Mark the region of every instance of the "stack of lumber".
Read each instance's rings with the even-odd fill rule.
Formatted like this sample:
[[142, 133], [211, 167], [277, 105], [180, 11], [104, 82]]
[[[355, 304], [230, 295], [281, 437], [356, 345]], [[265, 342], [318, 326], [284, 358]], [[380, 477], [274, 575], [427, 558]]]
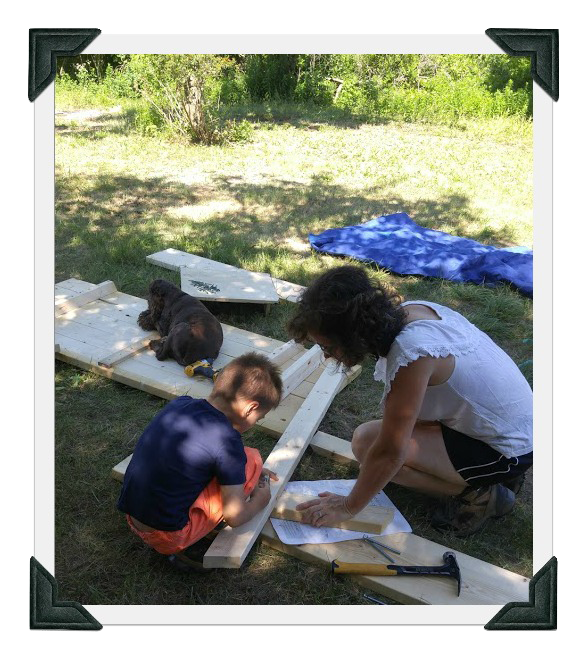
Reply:
[[[55, 285], [55, 342], [56, 358], [167, 399], [182, 395], [197, 397], [207, 397], [213, 388], [210, 379], [186, 376], [182, 367], [173, 360], [157, 361], [147, 343], [158, 334], [142, 330], [137, 323], [138, 314], [148, 307], [144, 299], [118, 292], [113, 282], [104, 282], [98, 285], [76, 279], [69, 279]], [[270, 436], [280, 437], [325, 369], [316, 350], [307, 350], [297, 343], [280, 341], [222, 323], [224, 341], [213, 367], [220, 369], [236, 357], [253, 350], [271, 357], [289, 379], [289, 385], [279, 406], [258, 423]], [[361, 371], [357, 368], [340, 385], [344, 386]]]

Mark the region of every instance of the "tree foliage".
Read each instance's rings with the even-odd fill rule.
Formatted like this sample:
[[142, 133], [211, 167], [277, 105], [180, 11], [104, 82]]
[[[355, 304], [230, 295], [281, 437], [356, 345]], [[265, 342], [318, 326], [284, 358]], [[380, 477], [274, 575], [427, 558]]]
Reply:
[[276, 101], [311, 103], [321, 106], [332, 106], [346, 112], [368, 118], [383, 117], [408, 121], [432, 121], [454, 123], [465, 117], [478, 118], [509, 116], [532, 118], [532, 84], [529, 58], [494, 54], [253, 54], [195, 55], [82, 55], [61, 68], [63, 81], [76, 81], [82, 85], [103, 84], [112, 94], [122, 97], [141, 95], [150, 106], [141, 110], [137, 119], [150, 130], [163, 125], [191, 140], [208, 144], [235, 139], [246, 139], [252, 127], [245, 121], [237, 122], [226, 118], [231, 107], [248, 103]]

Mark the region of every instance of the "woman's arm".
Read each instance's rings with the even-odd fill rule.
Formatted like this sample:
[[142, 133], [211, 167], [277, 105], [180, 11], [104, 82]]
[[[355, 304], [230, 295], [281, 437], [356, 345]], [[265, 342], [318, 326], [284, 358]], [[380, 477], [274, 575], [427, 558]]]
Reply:
[[298, 506], [298, 510], [306, 510], [304, 521], [319, 526], [327, 526], [333, 522], [345, 520], [356, 514], [366, 506], [371, 500], [397, 473], [404, 463], [412, 434], [430, 378], [439, 361], [431, 357], [422, 357], [397, 370], [392, 389], [386, 399], [380, 433], [369, 449], [361, 465], [357, 481], [350, 494], [346, 498], [325, 492], [320, 494], [321, 499], [310, 501]]
[[349, 512], [354, 515], [365, 507], [373, 497], [394, 477], [404, 464], [413, 430], [419, 414], [428, 383], [437, 363], [433, 357], [422, 357], [399, 369], [394, 380], [392, 389], [386, 399], [380, 433], [367, 452], [363, 462], [360, 467], [360, 473], [352, 492], [348, 495], [346, 503]]

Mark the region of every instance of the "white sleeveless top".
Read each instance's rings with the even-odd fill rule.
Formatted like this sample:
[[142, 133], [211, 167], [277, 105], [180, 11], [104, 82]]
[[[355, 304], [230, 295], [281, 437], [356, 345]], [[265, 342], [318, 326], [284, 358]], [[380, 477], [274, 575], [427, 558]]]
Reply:
[[417, 304], [424, 305], [434, 310], [441, 319], [411, 321], [401, 331], [393, 342], [387, 357], [380, 357], [374, 370], [374, 379], [385, 383], [382, 406], [399, 368], [423, 356], [444, 357], [455, 356], [455, 368], [449, 379], [443, 384], [428, 386], [418, 417], [422, 421], [436, 421], [486, 443], [507, 457], [519, 456], [532, 451], [533, 421], [533, 394], [528, 382], [510, 357], [485, 334], [460, 314], [442, 305], [425, 301], [409, 301], [401, 305]]

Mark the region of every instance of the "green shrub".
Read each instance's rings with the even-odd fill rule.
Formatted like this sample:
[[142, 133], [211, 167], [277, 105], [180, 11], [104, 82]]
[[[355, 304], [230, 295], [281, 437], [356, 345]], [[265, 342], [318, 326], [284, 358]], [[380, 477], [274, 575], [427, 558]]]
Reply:
[[242, 133], [242, 130], [235, 129], [221, 120], [220, 103], [223, 90], [222, 79], [227, 76], [226, 71], [235, 66], [235, 62], [227, 58], [213, 55], [132, 55], [128, 65], [136, 85], [141, 94], [151, 105], [156, 113], [171, 131], [192, 141], [207, 144], [220, 143]]
[[108, 64], [103, 78], [101, 82], [104, 88], [110, 92], [114, 97], [123, 98], [139, 98], [140, 94], [137, 88], [135, 78], [131, 68], [124, 64], [120, 67], [115, 69], [109, 64]]
[[245, 74], [246, 84], [252, 99], [261, 101], [269, 99], [292, 99], [297, 81], [298, 55], [278, 54], [274, 55], [264, 54], [251, 54], [245, 58]]

